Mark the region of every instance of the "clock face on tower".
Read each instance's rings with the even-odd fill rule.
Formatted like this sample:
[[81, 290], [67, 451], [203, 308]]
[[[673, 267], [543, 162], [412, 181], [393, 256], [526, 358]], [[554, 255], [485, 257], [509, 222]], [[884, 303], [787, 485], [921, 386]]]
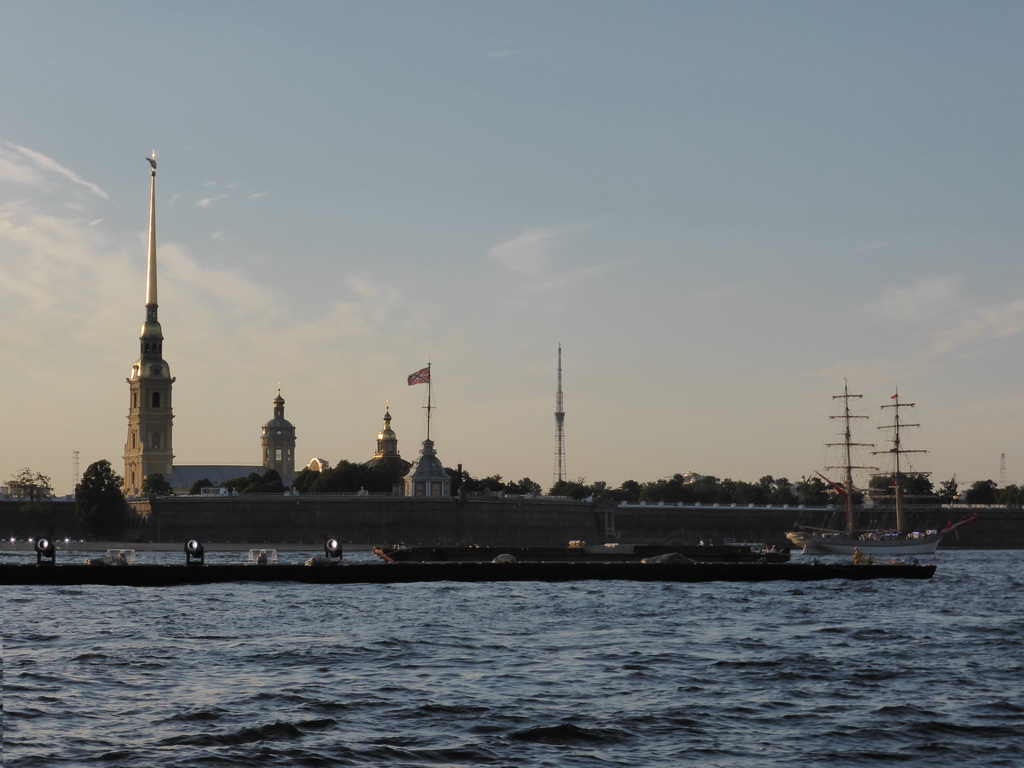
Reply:
[[151, 374], [154, 376], [160, 376], [161, 374], [161, 370], [162, 370], [160, 366], [152, 366], [151, 369]]

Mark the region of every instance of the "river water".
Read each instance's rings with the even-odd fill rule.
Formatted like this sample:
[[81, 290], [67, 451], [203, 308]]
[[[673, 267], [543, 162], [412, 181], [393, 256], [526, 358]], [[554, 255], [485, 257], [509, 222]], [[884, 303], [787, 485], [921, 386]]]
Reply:
[[[3, 765], [8, 766], [583, 766], [1018, 766], [1024, 764], [1024, 586], [1018, 552], [938, 552], [939, 571], [931, 581], [732, 584], [548, 583], [359, 585], [237, 584], [169, 588], [71, 587], [3, 587]], [[139, 562], [159, 562], [170, 553], [139, 553]], [[0, 562], [24, 561], [28, 553], [0, 555]], [[298, 562], [304, 555], [281, 552], [281, 561]]]

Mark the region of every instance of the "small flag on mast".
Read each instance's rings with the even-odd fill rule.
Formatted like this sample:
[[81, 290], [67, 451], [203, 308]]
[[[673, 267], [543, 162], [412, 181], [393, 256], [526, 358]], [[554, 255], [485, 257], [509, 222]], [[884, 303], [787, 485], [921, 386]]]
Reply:
[[897, 394], [892, 395], [890, 399], [898, 399], [898, 392]]
[[428, 366], [417, 371], [409, 375], [407, 379], [408, 385], [413, 385], [423, 383], [430, 383], [430, 367]]

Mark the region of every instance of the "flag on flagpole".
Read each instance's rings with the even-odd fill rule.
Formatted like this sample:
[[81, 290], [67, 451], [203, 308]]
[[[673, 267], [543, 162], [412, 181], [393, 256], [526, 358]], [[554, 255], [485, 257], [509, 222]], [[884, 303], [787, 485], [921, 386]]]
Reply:
[[894, 394], [890, 399], [898, 399], [898, 394]]
[[408, 385], [413, 385], [423, 383], [430, 383], [430, 367], [428, 366], [417, 371], [409, 375], [407, 379]]

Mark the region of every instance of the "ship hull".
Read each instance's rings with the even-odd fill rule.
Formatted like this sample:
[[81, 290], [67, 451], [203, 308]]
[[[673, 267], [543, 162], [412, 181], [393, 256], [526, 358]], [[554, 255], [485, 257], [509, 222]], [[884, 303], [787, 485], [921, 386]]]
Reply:
[[943, 537], [942, 533], [916, 537], [888, 536], [877, 538], [863, 539], [842, 534], [818, 534], [798, 531], [787, 533], [787, 538], [797, 546], [801, 547], [804, 554], [817, 555], [833, 554], [838, 555], [853, 555], [856, 548], [864, 555], [879, 556], [897, 556], [934, 554]]
[[293, 582], [312, 584], [385, 584], [427, 582], [564, 582], [620, 580], [650, 582], [748, 582], [901, 579], [922, 580], [931, 578], [935, 571], [935, 565], [883, 564], [878, 565], [766, 563], [672, 563], [656, 564], [633, 562], [611, 563], [473, 563], [391, 563], [320, 566], [286, 565], [249, 566], [243, 565], [174, 566], [170, 565], [91, 566], [81, 565], [0, 565], [0, 585], [50, 586], [89, 585], [148, 587], [167, 587], [218, 583]]

